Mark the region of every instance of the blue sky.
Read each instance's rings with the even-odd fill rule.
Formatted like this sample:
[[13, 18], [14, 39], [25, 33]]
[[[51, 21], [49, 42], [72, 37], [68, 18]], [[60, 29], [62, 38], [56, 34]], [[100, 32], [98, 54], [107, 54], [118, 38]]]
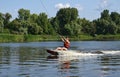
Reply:
[[102, 9], [107, 9], [111, 12], [115, 11], [119, 13], [120, 13], [120, 0], [0, 0], [0, 12], [4, 13], [8, 12], [12, 15], [13, 19], [18, 16], [18, 10], [22, 8], [30, 10], [31, 14], [34, 13], [38, 14], [42, 12], [46, 12], [46, 13], [49, 17], [53, 17], [56, 16], [57, 11], [61, 8], [74, 7], [76, 7], [78, 9], [79, 13], [79, 17], [81, 18], [85, 18], [89, 20], [93, 20], [98, 18], [100, 17], [100, 13], [104, 10]]

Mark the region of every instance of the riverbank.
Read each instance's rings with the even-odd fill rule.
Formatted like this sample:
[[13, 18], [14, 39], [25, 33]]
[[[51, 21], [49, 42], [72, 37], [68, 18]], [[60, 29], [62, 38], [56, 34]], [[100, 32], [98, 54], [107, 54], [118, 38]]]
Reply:
[[101, 41], [111, 41], [120, 40], [120, 34], [115, 34], [117, 35], [97, 35], [93, 37], [94, 36], [86, 35], [81, 35], [77, 37], [74, 37], [71, 39], [76, 40], [80, 40], [87, 41], [88, 39], [88, 41], [92, 40]]
[[58, 36], [46, 35], [20, 35], [6, 34], [0, 34], [0, 42], [27, 42], [40, 41], [46, 41], [59, 40]]
[[[36, 42], [41, 41], [52, 41], [57, 40], [57, 41], [61, 40], [59, 36], [57, 35], [20, 35], [6, 34], [0, 34], [0, 42], [33, 42], [38, 41]], [[106, 41], [111, 40], [120, 40], [120, 34], [116, 34], [118, 35], [98, 35], [94, 37], [87, 35], [72, 36], [68, 36], [70, 37], [70, 40], [78, 40], [76, 41], [80, 40], [84, 41], [89, 40], [100, 40], [98, 41], [103, 40], [101, 41], [106, 40]]]

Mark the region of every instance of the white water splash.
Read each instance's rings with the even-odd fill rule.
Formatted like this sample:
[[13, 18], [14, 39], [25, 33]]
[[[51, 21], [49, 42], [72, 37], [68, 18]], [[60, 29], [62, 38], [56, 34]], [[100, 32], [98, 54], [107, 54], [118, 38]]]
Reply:
[[120, 55], [120, 51], [99, 51], [102, 53], [96, 53], [88, 52], [90, 53], [84, 52], [79, 52], [74, 50], [70, 50], [68, 51], [57, 51], [59, 54], [59, 61], [67, 61], [79, 59], [87, 59], [96, 58], [100, 56], [109, 55], [117, 55], [115, 54]]
[[57, 51], [59, 54], [59, 61], [65, 62], [66, 61], [74, 60], [81, 59], [88, 59], [95, 58], [104, 54], [99, 54], [87, 53], [79, 52], [72, 50], [68, 50], [70, 51]]
[[60, 54], [58, 55], [67, 56], [91, 56], [102, 55], [100, 54], [94, 53], [88, 52], [90, 53], [85, 52], [87, 53], [83, 52], [79, 52], [74, 50], [70, 50], [66, 51], [56, 51]]
[[109, 51], [105, 50], [107, 51], [101, 51], [102, 53], [106, 55], [106, 54], [113, 55], [120, 55], [120, 51]]

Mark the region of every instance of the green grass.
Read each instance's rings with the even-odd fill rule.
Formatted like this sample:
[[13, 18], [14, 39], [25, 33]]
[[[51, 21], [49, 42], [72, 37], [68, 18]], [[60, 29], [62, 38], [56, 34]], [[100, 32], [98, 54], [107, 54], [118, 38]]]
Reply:
[[58, 40], [58, 37], [57, 36], [49, 35], [25, 35], [24, 37], [24, 41], [47, 41]]
[[0, 34], [0, 42], [23, 42], [24, 38], [23, 39], [24, 35], [18, 35], [6, 34]]
[[[0, 34], [0, 42], [29, 42], [44, 41], [48, 41], [61, 40], [60, 37], [61, 36], [55, 35], [20, 35], [6, 34]], [[83, 35], [73, 36], [69, 36], [70, 38], [70, 40], [78, 41], [81, 40], [120, 40], [120, 34], [116, 34], [118, 35], [98, 35], [95, 37], [93, 37], [89, 35]]]
[[20, 35], [6, 34], [0, 34], [0, 42], [27, 42], [40, 41], [46, 41], [59, 40], [59, 37], [54, 35], [55, 36], [51, 35]]
[[93, 39], [95, 40], [120, 40], [120, 34], [115, 34], [117, 35], [98, 35], [98, 36]]
[[88, 35], [77, 35], [79, 36], [74, 36], [70, 37], [70, 39], [75, 41], [82, 40], [92, 40], [94, 38], [92, 36]]

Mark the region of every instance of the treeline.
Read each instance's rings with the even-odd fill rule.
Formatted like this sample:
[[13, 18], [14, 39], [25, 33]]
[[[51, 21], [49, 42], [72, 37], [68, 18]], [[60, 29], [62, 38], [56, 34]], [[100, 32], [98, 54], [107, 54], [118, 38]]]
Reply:
[[30, 10], [24, 9], [23, 8], [18, 10], [18, 17], [17, 17], [11, 21], [9, 20], [13, 17], [12, 16], [10, 13], [5, 13], [7, 14], [0, 13], [0, 31], [1, 33], [18, 34], [25, 35], [29, 34], [36, 35], [53, 35], [58, 34], [62, 35], [77, 36], [82, 34], [83, 35], [89, 35], [93, 36], [100, 35], [115, 34], [119, 34], [120, 32], [120, 14], [116, 12], [113, 12], [109, 13], [109, 10], [105, 10], [102, 12], [101, 13], [101, 17], [92, 21], [90, 21], [84, 18], [79, 18], [78, 14], [78, 10], [75, 8], [63, 8], [61, 9], [57, 12], [55, 17], [48, 18], [48, 15], [46, 13], [32, 14], [31, 15]]

